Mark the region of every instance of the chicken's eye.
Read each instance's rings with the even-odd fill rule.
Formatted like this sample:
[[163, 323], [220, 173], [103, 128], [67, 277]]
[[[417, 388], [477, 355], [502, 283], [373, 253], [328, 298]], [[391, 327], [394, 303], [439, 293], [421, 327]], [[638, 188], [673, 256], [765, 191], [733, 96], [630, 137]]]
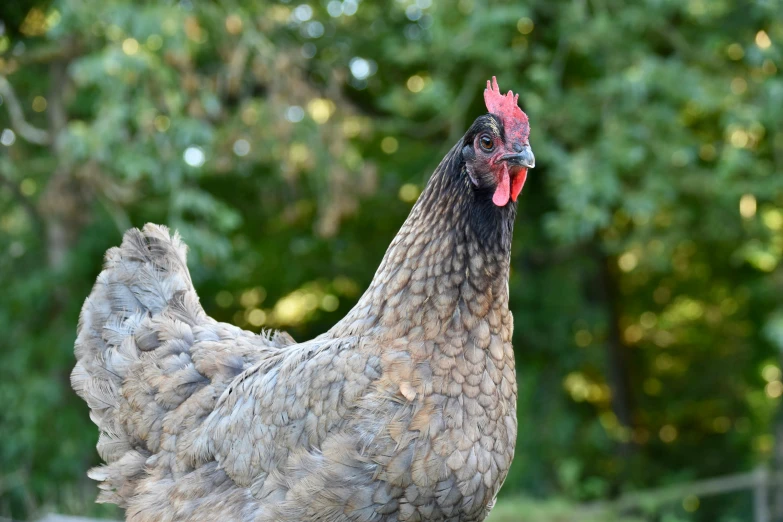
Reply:
[[491, 152], [494, 146], [492, 139], [487, 135], [484, 135], [479, 138], [479, 143], [481, 147], [485, 152]]

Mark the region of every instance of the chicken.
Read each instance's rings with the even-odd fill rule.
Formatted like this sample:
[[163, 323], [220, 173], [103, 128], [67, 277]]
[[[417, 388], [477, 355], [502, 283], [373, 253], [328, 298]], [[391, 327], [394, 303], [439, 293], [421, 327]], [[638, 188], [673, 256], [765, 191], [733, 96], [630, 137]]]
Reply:
[[285, 333], [255, 334], [209, 318], [201, 307], [186, 265], [186, 248], [179, 236], [156, 224], [128, 231], [120, 247], [108, 250], [104, 268], [82, 309], [75, 348], [77, 362], [71, 377], [73, 388], [88, 404], [101, 435], [96, 449], [106, 464], [91, 470], [88, 475], [101, 483], [99, 501], [119, 504], [130, 521], [218, 520], [223, 521], [481, 521], [488, 515], [512, 461], [517, 430], [515, 362], [511, 341], [513, 325], [508, 305], [509, 256], [517, 199], [534, 160], [528, 141], [529, 123], [512, 93], [501, 95], [494, 77], [483, 94], [489, 113], [481, 116], [443, 159], [385, 255], [368, 289], [350, 312], [329, 331], [308, 342], [297, 343]]

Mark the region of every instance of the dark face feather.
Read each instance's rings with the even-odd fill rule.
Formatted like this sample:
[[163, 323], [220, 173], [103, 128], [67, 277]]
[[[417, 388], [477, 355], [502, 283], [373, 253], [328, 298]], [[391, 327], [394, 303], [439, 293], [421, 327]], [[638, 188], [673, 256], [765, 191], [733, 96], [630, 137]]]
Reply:
[[491, 189], [493, 203], [499, 207], [503, 207], [511, 201], [515, 202], [525, 183], [528, 169], [534, 167], [534, 158], [527, 139], [523, 142], [514, 138], [509, 138], [506, 127], [501, 119], [492, 113], [477, 118], [463, 139], [462, 155], [465, 162], [465, 169], [475, 187], [482, 190]]

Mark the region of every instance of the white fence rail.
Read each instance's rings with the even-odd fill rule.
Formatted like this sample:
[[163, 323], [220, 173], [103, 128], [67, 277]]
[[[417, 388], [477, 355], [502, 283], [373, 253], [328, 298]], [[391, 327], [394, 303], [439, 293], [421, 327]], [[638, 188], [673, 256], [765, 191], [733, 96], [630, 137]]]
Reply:
[[604, 509], [608, 508], [621, 512], [658, 506], [679, 502], [690, 496], [702, 498], [750, 490], [753, 496], [753, 522], [772, 522], [770, 495], [773, 486], [783, 484], [783, 473], [773, 473], [764, 467], [760, 467], [753, 471], [730, 475], [678, 485], [627, 493], [612, 501], [595, 503], [590, 507]]

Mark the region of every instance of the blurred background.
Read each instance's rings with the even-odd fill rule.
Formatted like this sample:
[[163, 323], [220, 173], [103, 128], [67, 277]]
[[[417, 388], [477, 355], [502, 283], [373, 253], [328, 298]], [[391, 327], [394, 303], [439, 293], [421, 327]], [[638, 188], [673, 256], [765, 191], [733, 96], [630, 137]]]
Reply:
[[370, 280], [390, 242], [440, 159], [484, 110], [482, 94], [486, 79], [497, 74], [502, 90], [514, 89], [530, 119], [537, 163], [520, 198], [510, 281], [519, 385], [519, 435], [516, 458], [492, 520], [544, 522], [579, 520], [760, 522], [783, 519], [783, 430], [781, 364], [783, 325], [783, 6], [782, 0], [589, 0], [508, 2], [469, 0], [313, 0], [249, 1], [20, 0], [0, 5], [0, 436], [0, 516], [34, 520], [46, 512], [121, 518], [120, 510], [93, 504], [97, 489], [85, 471], [97, 463], [97, 430], [69, 384], [78, 311], [100, 269], [104, 250], [119, 243], [124, 230], [151, 221], [177, 228], [191, 248], [190, 267], [206, 312], [247, 329], [283, 328], [302, 341], [327, 330], [350, 309]]

